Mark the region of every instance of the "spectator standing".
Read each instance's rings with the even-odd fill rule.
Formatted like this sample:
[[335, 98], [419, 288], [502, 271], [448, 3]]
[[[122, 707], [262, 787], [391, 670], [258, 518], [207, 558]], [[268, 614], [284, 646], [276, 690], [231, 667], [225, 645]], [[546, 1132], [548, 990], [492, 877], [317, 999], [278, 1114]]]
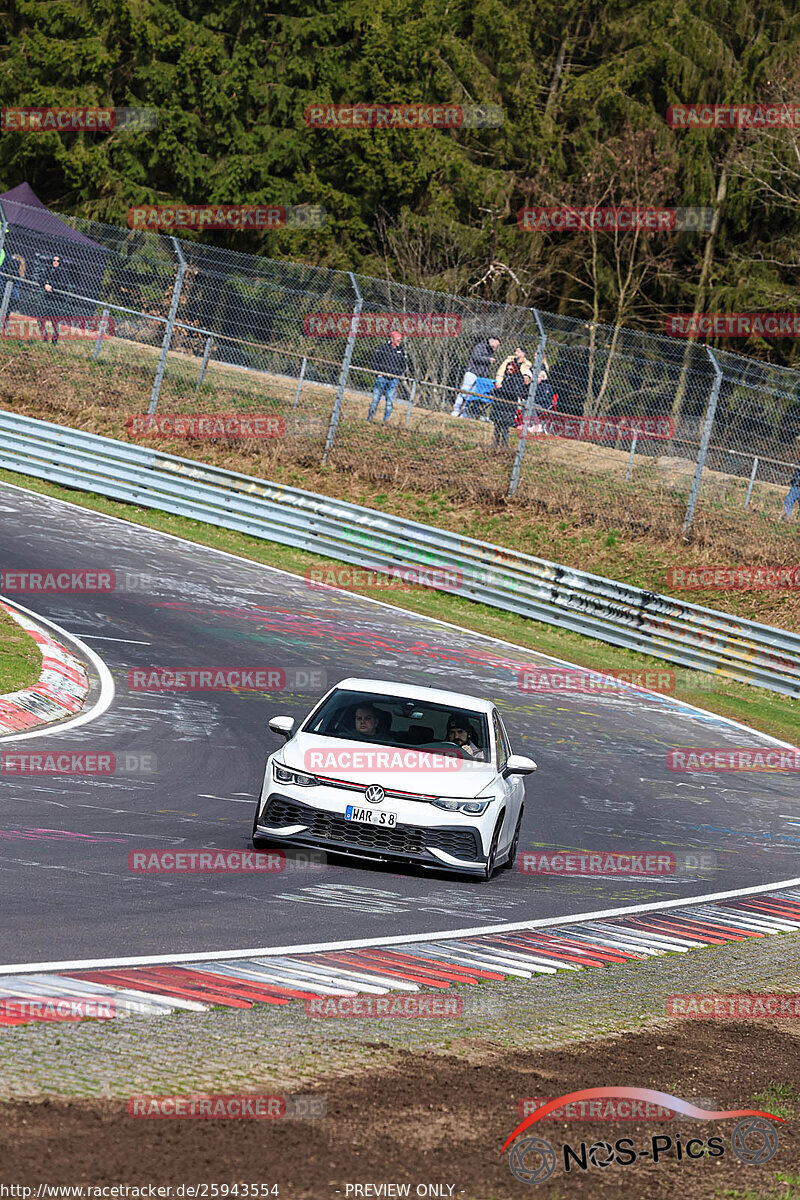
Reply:
[[509, 429], [513, 426], [518, 406], [525, 400], [533, 375], [533, 367], [521, 347], [517, 347], [512, 355], [504, 360], [497, 373], [491, 411], [491, 415], [494, 426], [494, 446], [508, 446]]
[[59, 254], [54, 254], [49, 264], [45, 267], [40, 300], [40, 314], [36, 319], [43, 341], [48, 342], [47, 326], [48, 318], [53, 329], [52, 342], [56, 344], [59, 337], [59, 323], [58, 318], [59, 308], [63, 303], [56, 294], [57, 290], [66, 286]]
[[[549, 370], [546, 360], [543, 359], [541, 368], [539, 372], [535, 397], [535, 407], [531, 414], [526, 436], [537, 434], [543, 434], [549, 432], [542, 409], [551, 411], [557, 408], [557, 397], [549, 377]], [[525, 397], [517, 410], [514, 424], [520, 431], [523, 425], [525, 409]]]
[[495, 356], [500, 344], [500, 339], [496, 336], [492, 335], [474, 346], [451, 414], [453, 417], [466, 416], [467, 412], [463, 411], [473, 398], [470, 394], [478, 377], [486, 377], [492, 374], [491, 368], [495, 361]]
[[373, 363], [373, 370], [377, 373], [367, 419], [373, 421], [382, 396], [385, 402], [384, 423], [390, 419], [399, 381], [398, 377], [407, 374], [407, 354], [402, 342], [402, 333], [398, 330], [393, 330], [390, 334], [388, 340], [380, 346], [376, 352]]
[[789, 491], [785, 499], [783, 507], [783, 519], [788, 521], [791, 517], [795, 503], [800, 503], [800, 462], [795, 467], [790, 480]]

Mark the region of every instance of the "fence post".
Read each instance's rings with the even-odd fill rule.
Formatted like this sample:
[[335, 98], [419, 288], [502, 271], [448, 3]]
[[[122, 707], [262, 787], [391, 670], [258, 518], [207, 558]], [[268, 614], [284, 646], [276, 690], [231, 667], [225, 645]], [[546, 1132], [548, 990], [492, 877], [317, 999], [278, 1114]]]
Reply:
[[4, 332], [6, 319], [10, 303], [10, 300], [13, 283], [13, 279], [8, 279], [5, 284], [3, 291], [2, 300], [0, 303], [0, 337]]
[[701, 483], [702, 476], [713, 426], [722, 379], [722, 373], [715, 357], [709, 346], [704, 346], [715, 372], [715, 376], [708, 402], [695, 471], [681, 535], [686, 535], [692, 524]]
[[[9, 278], [6, 282], [5, 286], [3, 290], [2, 302], [0, 302], [0, 337], [4, 332], [4, 326], [8, 311], [13, 280]], [[3, 205], [0, 202], [0, 256], [2, 256], [7, 228], [7, 224]]]
[[148, 410], [148, 415], [153, 415], [156, 411], [164, 374], [169, 349], [187, 265], [178, 240], [175, 236], [170, 237], [178, 259], [178, 268], [173, 293], [160, 355], [155, 377]]
[[753, 464], [748, 487], [744, 505], [745, 510], [749, 505], [751, 496], [758, 468], [759, 460], [757, 456], [754, 456]]
[[330, 449], [332, 448], [339, 420], [344, 392], [355, 345], [355, 339], [357, 335], [358, 319], [362, 309], [364, 301], [353, 273], [348, 272], [357, 299], [355, 304], [335, 401], [322, 458], [322, 465], [326, 465]]
[[307, 358], [305, 355], [302, 360], [301, 368], [298, 380], [296, 392], [293, 404], [293, 408], [297, 408], [299, 401], [302, 387], [307, 366]]
[[638, 437], [638, 429], [634, 429], [632, 442], [625, 479], [625, 482], [628, 482], [631, 474]]
[[413, 406], [417, 385], [417, 381], [413, 379], [405, 418], [404, 425], [408, 425], [411, 410]]
[[546, 342], [546, 333], [537, 309], [532, 309], [540, 334], [536, 356], [533, 365], [533, 376], [526, 401], [524, 413], [507, 496], [509, 498], [514, 496], [518, 486], [527, 438], [526, 432], [535, 402], [539, 375], [544, 357]]
[[212, 336], [208, 336], [205, 343], [201, 366], [196, 388], [196, 392], [198, 392], [204, 380], [211, 352], [212, 344]]
[[106, 330], [110, 309], [104, 308], [102, 313], [95, 344], [93, 351], [92, 359], [95, 363], [98, 360]]

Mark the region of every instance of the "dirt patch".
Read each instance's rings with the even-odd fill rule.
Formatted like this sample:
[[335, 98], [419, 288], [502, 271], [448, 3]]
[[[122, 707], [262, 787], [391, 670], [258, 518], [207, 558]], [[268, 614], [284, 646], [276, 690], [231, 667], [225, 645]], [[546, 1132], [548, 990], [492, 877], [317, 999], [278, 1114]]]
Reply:
[[[800, 1155], [798, 1072], [800, 1039], [784, 1022], [692, 1022], [565, 1049], [510, 1050], [482, 1043], [459, 1045], [457, 1054], [402, 1053], [393, 1066], [303, 1086], [303, 1092], [324, 1098], [327, 1114], [321, 1119], [251, 1120], [141, 1120], [128, 1117], [124, 1102], [46, 1100], [0, 1104], [0, 1169], [4, 1181], [35, 1187], [39, 1182], [70, 1184], [278, 1183], [282, 1200], [321, 1200], [345, 1195], [348, 1183], [408, 1183], [412, 1197], [420, 1184], [453, 1185], [452, 1195], [471, 1200], [525, 1196], [647, 1198], [796, 1195], [777, 1176], [796, 1173]], [[766, 1166], [743, 1165], [731, 1151], [731, 1134], [737, 1121], [651, 1120], [542, 1121], [530, 1132], [550, 1141], [559, 1156], [555, 1172], [535, 1193], [513, 1177], [501, 1146], [519, 1122], [518, 1100], [613, 1085], [658, 1089], [707, 1107], [722, 1109], [760, 1108], [792, 1119], [778, 1124], [778, 1151]], [[671, 1149], [661, 1141], [659, 1162], [641, 1156], [633, 1165], [563, 1169], [563, 1143], [568, 1142], [580, 1155], [580, 1145], [631, 1138], [636, 1150], [650, 1150], [653, 1136], [672, 1137]], [[721, 1138], [724, 1151], [720, 1158], [677, 1159], [678, 1135], [683, 1148], [690, 1139]]]

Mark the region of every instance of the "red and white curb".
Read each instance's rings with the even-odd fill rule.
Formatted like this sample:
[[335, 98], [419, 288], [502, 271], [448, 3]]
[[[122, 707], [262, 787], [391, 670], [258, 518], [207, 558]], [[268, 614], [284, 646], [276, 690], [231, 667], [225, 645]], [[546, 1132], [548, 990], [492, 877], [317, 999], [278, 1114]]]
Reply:
[[42, 669], [37, 683], [28, 688], [0, 697], [0, 735], [27, 730], [61, 720], [77, 713], [82, 709], [90, 688], [89, 680], [84, 664], [61, 643], [29, 617], [1, 599], [0, 606], [39, 645], [42, 655]]
[[470, 988], [483, 982], [521, 979], [643, 960], [659, 955], [800, 930], [800, 887], [718, 901], [600, 919], [459, 938], [327, 950], [308, 953], [193, 962], [29, 973], [0, 977], [0, 1026], [92, 1016], [162, 1015], [176, 1010], [207, 1011], [213, 1007], [247, 1009], [257, 1005], [285, 1005], [296, 1000], [417, 993], [429, 988], [444, 996], [451, 987]]

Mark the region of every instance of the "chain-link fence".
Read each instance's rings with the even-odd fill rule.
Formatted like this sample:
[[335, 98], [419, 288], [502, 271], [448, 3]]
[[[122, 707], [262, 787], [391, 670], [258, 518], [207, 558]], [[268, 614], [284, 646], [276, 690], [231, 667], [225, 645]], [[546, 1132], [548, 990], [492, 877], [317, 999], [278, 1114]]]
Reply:
[[174, 237], [110, 226], [6, 201], [0, 233], [0, 402], [11, 408], [266, 476], [277, 464], [338, 469], [365, 480], [478, 505], [515, 495], [526, 504], [562, 505], [565, 512], [647, 523], [660, 505], [671, 526], [691, 524], [697, 506], [780, 515], [798, 452], [800, 429], [800, 374], [698, 344], [291, 262], [275, 261]]

